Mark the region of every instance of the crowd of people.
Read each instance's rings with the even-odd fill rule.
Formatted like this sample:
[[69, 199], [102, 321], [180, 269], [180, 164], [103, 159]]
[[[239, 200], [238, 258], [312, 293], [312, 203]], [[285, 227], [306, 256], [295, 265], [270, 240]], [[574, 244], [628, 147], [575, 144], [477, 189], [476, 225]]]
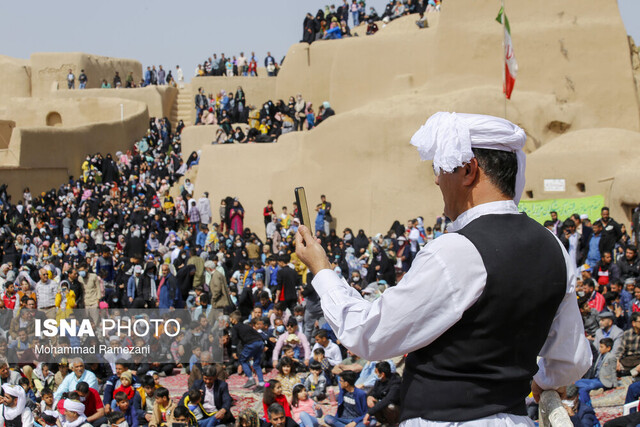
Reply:
[[[289, 97], [288, 104], [282, 100], [265, 102], [260, 109], [248, 104], [243, 90], [240, 85], [235, 92], [223, 90], [216, 94], [205, 94], [203, 88], [198, 88], [198, 93], [195, 97], [196, 125], [218, 125], [219, 127], [213, 143], [275, 142], [280, 135], [295, 131], [310, 130], [335, 113], [329, 102], [323, 102], [315, 113], [312, 103], [305, 101], [301, 94]], [[248, 124], [246, 131], [237, 124]]]
[[[105, 89], [115, 88], [118, 89], [123, 87], [128, 88], [145, 87], [151, 85], [168, 85], [174, 87], [184, 84], [184, 75], [182, 70], [177, 64], [176, 69], [176, 77], [173, 76], [171, 70], [165, 71], [161, 64], [157, 70], [155, 65], [147, 67], [142, 79], [138, 82], [136, 82], [132, 71], [130, 71], [124, 81], [117, 70], [111, 82], [106, 79], [102, 79], [100, 88]], [[77, 78], [79, 89], [86, 89], [89, 78], [82, 68]], [[76, 81], [76, 76], [70, 68], [67, 75], [67, 83], [68, 89], [75, 89]]]
[[[380, 16], [373, 6], [368, 9], [364, 0], [343, 0], [343, 4], [337, 6], [333, 4], [317, 11], [316, 16], [308, 12], [303, 22], [303, 36], [301, 41], [310, 44], [318, 40], [339, 39], [352, 36], [351, 29], [365, 23], [367, 24], [367, 35], [375, 34], [379, 28], [375, 21], [382, 21], [384, 25], [400, 17], [412, 14], [420, 14], [422, 20], [425, 12], [440, 11], [441, 0], [390, 0]], [[351, 17], [352, 28], [348, 26]]]
[[[194, 75], [194, 77], [211, 76], [225, 76], [229, 77], [238, 76], [245, 76], [258, 77], [258, 59], [253, 51], [250, 57], [246, 57], [242, 51], [238, 56], [226, 57], [224, 53], [221, 53], [219, 59], [216, 53], [204, 60], [203, 63], [197, 65]], [[263, 61], [267, 76], [276, 76], [279, 70], [280, 65], [271, 54], [271, 52], [268, 52]]]

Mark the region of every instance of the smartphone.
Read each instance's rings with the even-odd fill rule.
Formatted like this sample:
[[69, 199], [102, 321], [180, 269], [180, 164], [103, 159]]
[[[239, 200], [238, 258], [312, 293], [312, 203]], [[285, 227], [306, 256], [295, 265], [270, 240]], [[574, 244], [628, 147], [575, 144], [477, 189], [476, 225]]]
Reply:
[[296, 187], [295, 190], [295, 195], [296, 201], [298, 208], [298, 217], [300, 220], [302, 225], [305, 225], [306, 227], [310, 227], [310, 219], [309, 215], [306, 195], [304, 187]]

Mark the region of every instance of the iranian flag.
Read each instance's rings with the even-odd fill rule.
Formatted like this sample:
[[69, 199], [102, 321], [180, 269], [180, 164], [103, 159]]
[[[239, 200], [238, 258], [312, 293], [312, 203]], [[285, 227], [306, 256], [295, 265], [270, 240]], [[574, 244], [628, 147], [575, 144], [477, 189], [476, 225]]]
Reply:
[[509, 22], [503, 7], [502, 6], [496, 19], [498, 22], [504, 26], [504, 43], [505, 66], [503, 91], [507, 99], [510, 99], [515, 82], [518, 67], [513, 48]]

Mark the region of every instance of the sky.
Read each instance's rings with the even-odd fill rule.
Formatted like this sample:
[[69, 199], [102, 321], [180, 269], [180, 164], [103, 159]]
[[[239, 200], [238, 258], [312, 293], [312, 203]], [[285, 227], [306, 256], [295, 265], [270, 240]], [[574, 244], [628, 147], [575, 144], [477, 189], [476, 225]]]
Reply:
[[[302, 38], [302, 23], [306, 12], [314, 12], [330, 3], [339, 4], [342, 0], [186, 0], [179, 1], [155, 0], [111, 0], [107, 2], [94, 2], [83, 0], [66, 0], [62, 2], [35, 0], [31, 1], [3, 1], [3, 16], [8, 17], [0, 28], [0, 39], [4, 41], [0, 54], [27, 59], [33, 52], [79, 52], [139, 60], [145, 66], [162, 64], [165, 69], [174, 69], [177, 64], [182, 65], [187, 81], [192, 76], [197, 65], [215, 52], [236, 55], [243, 51], [247, 57], [254, 50], [260, 62], [269, 50], [279, 63], [291, 45]], [[628, 33], [640, 45], [640, 0], [619, 0], [619, 8]], [[381, 14], [388, 0], [367, 0], [367, 7], [372, 6]]]

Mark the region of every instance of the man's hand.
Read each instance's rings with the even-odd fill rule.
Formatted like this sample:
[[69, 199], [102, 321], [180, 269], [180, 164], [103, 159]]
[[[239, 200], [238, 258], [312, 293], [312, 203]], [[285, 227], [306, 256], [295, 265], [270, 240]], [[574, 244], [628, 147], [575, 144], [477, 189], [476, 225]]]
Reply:
[[320, 271], [324, 269], [330, 269], [331, 267], [324, 250], [318, 241], [312, 235], [309, 229], [305, 225], [300, 225], [296, 233], [296, 253], [298, 257], [311, 271], [315, 275]]
[[147, 422], [151, 422], [152, 418], [153, 418], [152, 414], [145, 414], [145, 418]]
[[367, 405], [370, 409], [371, 408], [375, 405], [376, 401], [375, 397], [369, 396], [367, 398]]
[[349, 423], [344, 427], [354, 427], [358, 424], [355, 422], [351, 422]]
[[220, 420], [220, 419], [224, 418], [224, 417], [226, 413], [226, 409], [222, 408], [224, 409], [220, 409], [215, 415], [215, 418]]
[[[542, 392], [547, 390], [541, 388], [537, 383], [536, 383], [534, 379], [531, 384], [531, 389], [534, 399], [536, 403], [539, 403]], [[566, 387], [561, 387], [555, 390], [559, 395], [561, 399], [567, 398], [566, 397]]]
[[362, 421], [365, 426], [369, 426], [370, 422], [370, 415], [367, 413], [364, 417]]

